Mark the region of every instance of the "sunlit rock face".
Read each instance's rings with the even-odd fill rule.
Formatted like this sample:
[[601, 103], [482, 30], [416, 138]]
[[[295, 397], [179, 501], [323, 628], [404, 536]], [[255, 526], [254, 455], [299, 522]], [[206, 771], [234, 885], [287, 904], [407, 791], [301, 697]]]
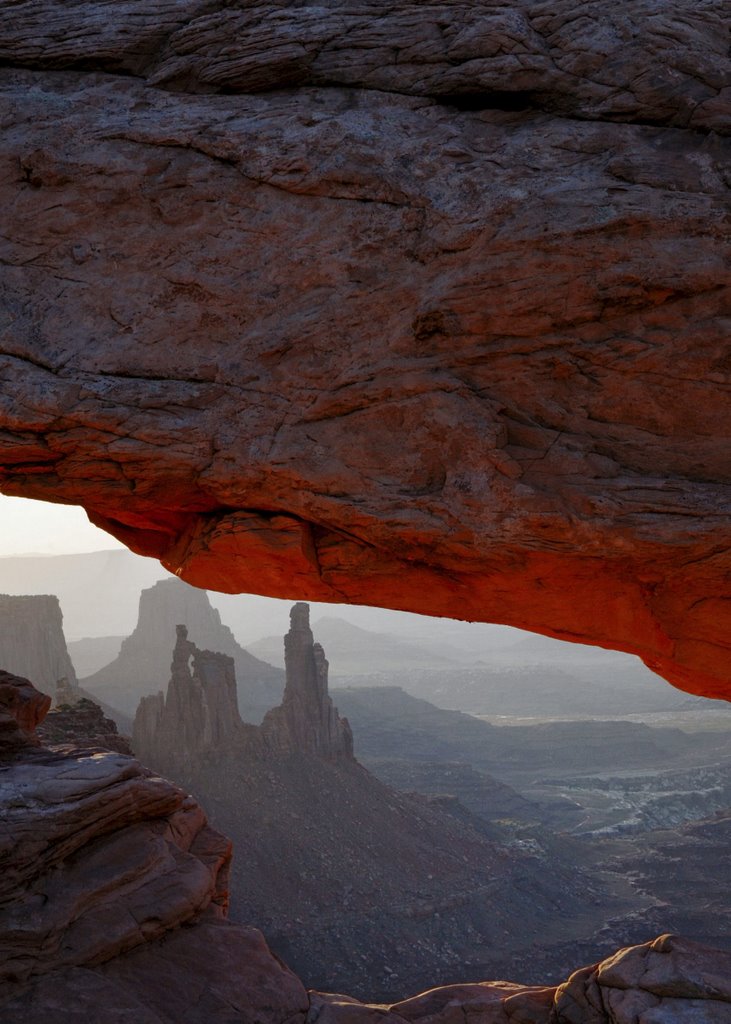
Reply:
[[693, 692], [728, 696], [731, 545], [729, 510], [728, 178], [731, 75], [720, 2], [516, 4], [257, 5], [241, 10], [206, 2], [123, 6], [91, 0], [68, 6], [42, 2], [0, 14], [3, 122], [0, 485], [4, 492], [84, 504], [94, 521], [198, 586], [322, 600], [362, 602], [496, 622], [636, 652], [672, 682]]

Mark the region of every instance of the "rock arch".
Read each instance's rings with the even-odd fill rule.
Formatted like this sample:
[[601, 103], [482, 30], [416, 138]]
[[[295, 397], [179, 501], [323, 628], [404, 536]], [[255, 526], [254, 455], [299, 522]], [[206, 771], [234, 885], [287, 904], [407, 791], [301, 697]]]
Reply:
[[418, 20], [408, 4], [230, 8], [197, 2], [129, 10], [98, 0], [60, 6], [49, 1], [1, 16], [4, 235], [0, 263], [4, 316], [0, 346], [0, 487], [5, 493], [83, 504], [93, 521], [198, 586], [310, 599], [360, 602], [494, 621], [634, 652], [678, 687], [712, 696], [729, 696], [730, 554], [729, 504], [728, 160], [729, 69], [720, 2], [626, 5], [620, 15], [597, 3], [420, 5]]

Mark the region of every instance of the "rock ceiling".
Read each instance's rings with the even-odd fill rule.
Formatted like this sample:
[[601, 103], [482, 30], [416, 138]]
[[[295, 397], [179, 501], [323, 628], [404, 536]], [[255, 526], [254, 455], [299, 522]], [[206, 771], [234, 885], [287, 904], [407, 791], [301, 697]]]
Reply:
[[496, 622], [635, 652], [673, 683], [692, 692], [729, 697], [731, 613], [729, 234], [731, 73], [722, 0], [600, 3], [332, 3], [100, 2], [35, 0], [0, 11], [3, 227], [0, 245], [0, 487], [5, 493], [84, 505], [93, 521], [198, 586], [309, 599], [360, 602]]

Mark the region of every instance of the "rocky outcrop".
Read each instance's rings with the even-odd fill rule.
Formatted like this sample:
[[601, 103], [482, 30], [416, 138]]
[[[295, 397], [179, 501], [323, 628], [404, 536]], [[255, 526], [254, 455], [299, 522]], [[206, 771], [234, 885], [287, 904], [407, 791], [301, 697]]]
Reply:
[[57, 692], [57, 706], [49, 712], [37, 729], [38, 738], [44, 746], [65, 746], [98, 748], [130, 755], [132, 751], [128, 739], [119, 734], [116, 724], [111, 718], [106, 717], [102, 708], [89, 698], [75, 696], [72, 702], [59, 701]]
[[176, 626], [177, 637], [166, 695], [161, 692], [142, 698], [134, 722], [133, 747], [142, 760], [177, 778], [187, 779], [191, 768], [203, 757], [215, 753], [250, 761], [281, 757], [292, 753], [328, 759], [353, 758], [353, 739], [347, 720], [340, 718], [328, 692], [327, 664], [322, 647], [315, 643], [309, 625], [309, 605], [300, 602], [292, 608], [290, 631], [285, 638], [286, 685], [282, 704], [267, 713], [261, 726], [256, 727], [242, 721], [238, 710], [235, 660], [224, 654], [200, 649], [188, 639], [188, 628], [181, 624]]
[[728, 696], [729, 561], [727, 180], [730, 79], [722, 2], [546, 3], [249, 5], [197, 2], [124, 7], [97, 0], [61, 6], [49, 2], [10, 8], [0, 19], [4, 152], [2, 282], [12, 329], [0, 340], [0, 480], [5, 493], [82, 503], [94, 519], [138, 552], [158, 556], [185, 580], [216, 589], [384, 605], [499, 622], [634, 652], [681, 688]]
[[268, 713], [260, 727], [242, 723], [236, 709], [232, 661], [227, 656], [199, 650], [179, 625], [167, 695], [142, 699], [132, 741], [141, 759], [191, 791], [210, 811], [214, 824], [234, 840], [232, 918], [261, 928], [271, 945], [309, 985], [334, 987], [362, 998], [393, 999], [403, 992], [450, 979], [466, 980], [483, 971], [524, 975], [536, 948], [526, 951], [523, 931], [507, 936], [510, 923], [518, 913], [528, 935], [542, 934], [557, 905], [561, 907], [564, 930], [584, 936], [586, 893], [598, 900], [607, 898], [582, 869], [568, 868], [551, 852], [530, 844], [506, 844], [501, 834], [495, 842], [486, 823], [455, 803], [393, 791], [354, 760], [350, 726], [338, 714], [328, 694], [327, 661], [309, 626], [309, 606], [300, 602], [291, 609], [291, 627], [284, 644], [287, 681], [283, 703]]
[[[27, 681], [4, 673], [0, 678], [0, 757], [2, 761], [0, 867], [0, 1017], [35, 1024], [50, 1018], [122, 1024], [132, 1016], [145, 1024], [198, 1024], [226, 1013], [226, 1020], [243, 1024], [255, 1018], [274, 1024], [297, 1019], [307, 1004], [302, 984], [269, 953], [258, 932], [232, 926], [225, 919], [231, 843], [209, 826], [202, 810], [191, 797], [123, 754], [83, 751], [60, 753], [40, 748], [34, 730], [51, 702]], [[196, 978], [194, 996], [189, 989], [193, 966]]]
[[36, 728], [50, 707], [51, 699], [38, 691], [28, 680], [0, 670], [0, 757], [4, 759], [12, 755], [17, 751], [30, 746], [37, 745]]
[[67, 650], [63, 629], [63, 618], [57, 597], [51, 595], [25, 596], [0, 595], [0, 664], [8, 671], [34, 680], [41, 689], [50, 694], [55, 694], [58, 684], [63, 680], [73, 691], [77, 683], [75, 671]]
[[731, 1018], [731, 963], [729, 955], [669, 936], [618, 953], [602, 963], [579, 971], [557, 989], [498, 982], [446, 986], [391, 1005], [361, 1003], [347, 996], [305, 992], [301, 983], [268, 949], [259, 931], [229, 924], [225, 917], [230, 843], [209, 826], [195, 800], [122, 754], [55, 753], [38, 747], [34, 731], [50, 702], [27, 681], [3, 672], [0, 682], [0, 733], [2, 840], [0, 847], [0, 1010], [4, 1020], [43, 1024], [50, 1018], [65, 1024], [83, 1020], [90, 1024], [210, 1024], [214, 1021], [269, 1024], [461, 1024], [468, 1016], [486, 1024], [662, 1024], [672, 1020], [722, 1024]]
[[189, 640], [187, 627], [179, 624], [176, 628], [177, 638], [174, 650], [166, 696], [162, 692], [142, 698], [135, 717], [133, 733], [133, 748], [146, 763], [153, 764], [178, 778], [185, 767], [201, 755], [214, 750], [234, 748], [238, 745], [257, 746], [258, 729], [243, 724], [238, 709], [234, 660], [225, 654], [200, 650]]
[[281, 705], [267, 713], [262, 726], [262, 733], [269, 748], [282, 753], [295, 751], [313, 754], [330, 759], [353, 758], [353, 736], [347, 719], [341, 719], [328, 693], [328, 664], [322, 645], [315, 643], [309, 623], [309, 605], [299, 601], [290, 612], [291, 627], [284, 639], [286, 674], [286, 687]]
[[238, 700], [244, 719], [259, 722], [267, 710], [279, 702], [284, 684], [284, 672], [252, 656], [238, 644], [229, 628], [222, 624], [218, 611], [211, 607], [206, 593], [169, 578], [141, 592], [137, 626], [132, 634], [123, 641], [119, 654], [110, 664], [82, 681], [85, 690], [126, 714], [133, 715], [142, 696], [155, 695], [170, 674], [170, 639], [179, 623], [186, 623], [191, 634], [201, 646], [227, 656], [238, 685]]
[[503, 982], [443, 986], [388, 1006], [361, 1003], [346, 996], [311, 992], [308, 1024], [461, 1024], [468, 1019], [484, 1024], [672, 1024], [727, 1024], [731, 1019], [731, 956], [668, 934], [653, 941], [624, 949], [601, 963], [578, 971], [559, 988], [520, 986]]
[[704, 1024], [727, 1024], [731, 1019], [731, 955], [670, 935], [665, 935], [643, 945], [623, 950], [599, 964], [576, 972], [555, 994], [554, 1024], [666, 1024], [674, 1021]]

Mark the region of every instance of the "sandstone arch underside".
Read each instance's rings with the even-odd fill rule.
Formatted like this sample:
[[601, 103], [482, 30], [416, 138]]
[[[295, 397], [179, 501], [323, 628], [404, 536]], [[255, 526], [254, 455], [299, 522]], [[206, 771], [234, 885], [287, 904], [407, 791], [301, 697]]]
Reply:
[[723, 0], [600, 3], [304, 3], [34, 2], [0, 11], [2, 150], [0, 269], [0, 488], [4, 493], [84, 505], [93, 521], [197, 586], [309, 599], [360, 602], [497, 622], [634, 652], [676, 685], [693, 692], [729, 697], [731, 613], [729, 234], [731, 71]]

